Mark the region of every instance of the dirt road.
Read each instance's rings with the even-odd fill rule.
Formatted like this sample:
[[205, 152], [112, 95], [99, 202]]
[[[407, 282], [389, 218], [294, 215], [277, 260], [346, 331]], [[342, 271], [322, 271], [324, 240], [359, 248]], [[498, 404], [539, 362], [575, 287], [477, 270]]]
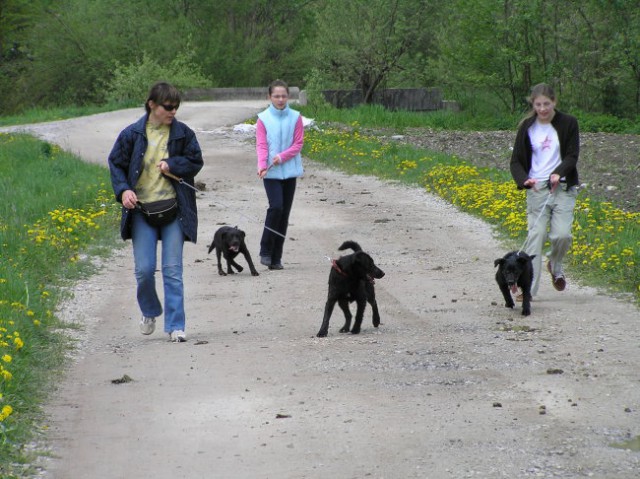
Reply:
[[[266, 197], [255, 173], [253, 145], [227, 127], [248, 117], [265, 103], [226, 103], [183, 104], [178, 116], [197, 131], [207, 162], [198, 179], [208, 186], [199, 196], [200, 242], [185, 248], [188, 343], [172, 344], [160, 331], [149, 337], [139, 334], [130, 245], [114, 254], [100, 274], [80, 286], [61, 314], [84, 327], [76, 357], [49, 406], [51, 460], [43, 461], [43, 477], [60, 479], [291, 478], [567, 478], [632, 479], [640, 475], [640, 452], [611, 446], [640, 435], [640, 347], [637, 308], [577, 285], [571, 276], [567, 291], [557, 294], [545, 277], [529, 318], [504, 307], [494, 280], [493, 260], [505, 253], [489, 227], [420, 190], [327, 170], [307, 160], [305, 177], [299, 183], [281, 272], [259, 267], [260, 275], [219, 276], [206, 248], [220, 224], [238, 225], [246, 231], [255, 261]], [[360, 242], [387, 274], [375, 283], [383, 324], [375, 330], [368, 309], [360, 336], [339, 334], [341, 319], [336, 308], [327, 339], [315, 338], [321, 319], [331, 258], [346, 238]], [[141, 110], [129, 110], [41, 126], [38, 133], [87, 159], [103, 163], [118, 131], [141, 114]], [[116, 385], [111, 381], [126, 374], [134, 381]]]

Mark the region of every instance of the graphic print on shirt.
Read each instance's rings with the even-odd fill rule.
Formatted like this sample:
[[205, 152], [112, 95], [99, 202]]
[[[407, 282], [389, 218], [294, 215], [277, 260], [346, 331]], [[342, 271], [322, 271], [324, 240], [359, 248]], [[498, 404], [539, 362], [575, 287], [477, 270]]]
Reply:
[[528, 176], [540, 180], [547, 180], [551, 174], [560, 162], [560, 145], [557, 132], [551, 124], [543, 124], [536, 121], [528, 130], [530, 140], [532, 148], [532, 165]]

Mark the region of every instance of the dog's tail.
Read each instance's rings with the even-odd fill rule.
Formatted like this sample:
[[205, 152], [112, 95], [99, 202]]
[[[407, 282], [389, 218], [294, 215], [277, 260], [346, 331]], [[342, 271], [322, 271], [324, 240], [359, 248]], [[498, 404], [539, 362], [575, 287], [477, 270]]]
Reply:
[[209, 245], [208, 254], [210, 254], [215, 248], [215, 243], [213, 240], [210, 246]]
[[338, 249], [340, 250], [351, 249], [355, 252], [359, 252], [363, 250], [362, 249], [358, 243], [354, 241], [345, 241]]

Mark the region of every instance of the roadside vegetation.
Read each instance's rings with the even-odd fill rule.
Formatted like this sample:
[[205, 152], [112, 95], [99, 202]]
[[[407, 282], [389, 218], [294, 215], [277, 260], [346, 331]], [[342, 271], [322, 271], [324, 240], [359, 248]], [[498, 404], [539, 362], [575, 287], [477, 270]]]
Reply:
[[96, 270], [94, 257], [108, 254], [115, 244], [117, 209], [111, 192], [108, 172], [105, 168], [85, 163], [56, 147], [28, 136], [0, 133], [0, 247], [3, 255], [0, 264], [0, 478], [27, 477], [31, 457], [28, 446], [44, 427], [41, 405], [62, 373], [66, 354], [74, 346], [65, 330], [79, 326], [58, 320], [55, 312], [76, 280]]

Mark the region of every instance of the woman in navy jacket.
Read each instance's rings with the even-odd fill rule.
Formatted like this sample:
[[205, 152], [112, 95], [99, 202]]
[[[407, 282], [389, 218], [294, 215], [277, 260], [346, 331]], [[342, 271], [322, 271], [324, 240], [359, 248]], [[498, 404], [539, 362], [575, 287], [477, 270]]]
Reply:
[[[124, 129], [117, 138], [108, 159], [112, 184], [117, 201], [122, 202], [121, 234], [122, 240], [132, 239], [137, 283], [137, 299], [142, 315], [139, 328], [144, 335], [154, 333], [156, 319], [163, 311], [155, 286], [155, 274], [157, 259], [157, 242], [162, 241], [162, 271], [164, 292], [164, 329], [174, 343], [186, 341], [182, 258], [184, 241], [197, 242], [197, 213], [195, 191], [187, 186], [179, 183], [175, 177], [192, 186], [194, 178], [203, 166], [202, 153], [194, 132], [187, 126], [174, 118], [181, 100], [178, 90], [170, 84], [160, 82], [152, 87], [145, 105], [146, 114], [136, 122]], [[177, 202], [177, 217], [167, 225], [157, 226], [148, 223], [140, 209], [141, 204], [174, 198]]]

